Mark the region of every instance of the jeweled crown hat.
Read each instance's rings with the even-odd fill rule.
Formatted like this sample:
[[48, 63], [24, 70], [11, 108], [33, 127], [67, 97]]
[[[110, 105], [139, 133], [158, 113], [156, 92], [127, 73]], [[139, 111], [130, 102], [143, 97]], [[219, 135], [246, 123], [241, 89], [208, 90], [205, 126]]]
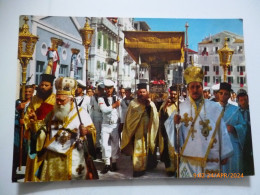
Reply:
[[55, 85], [56, 91], [56, 95], [70, 95], [75, 96], [75, 91], [77, 87], [77, 81], [75, 79], [68, 77], [61, 77], [57, 79], [56, 78]]
[[195, 66], [191, 66], [187, 68], [186, 68], [184, 72], [184, 78], [187, 84], [188, 84], [192, 82], [203, 82], [204, 73], [203, 72], [202, 68]]

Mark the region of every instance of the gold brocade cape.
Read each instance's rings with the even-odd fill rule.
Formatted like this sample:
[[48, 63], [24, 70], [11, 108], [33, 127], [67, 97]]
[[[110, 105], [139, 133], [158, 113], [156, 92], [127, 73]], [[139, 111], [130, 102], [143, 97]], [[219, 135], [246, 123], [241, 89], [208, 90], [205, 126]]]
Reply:
[[[135, 134], [140, 128], [144, 128], [143, 124], [141, 119], [146, 113], [145, 105], [139, 103], [137, 99], [135, 99], [130, 102], [126, 116], [126, 118], [123, 129], [122, 134], [121, 148], [122, 152], [123, 152], [128, 155], [132, 155], [133, 153], [133, 144], [132, 139]], [[159, 119], [157, 110], [155, 104], [151, 101], [150, 103], [151, 107], [151, 111], [150, 113], [148, 126], [147, 133], [147, 148], [148, 148], [153, 152], [154, 152], [156, 143], [155, 144], [159, 125]]]
[[[29, 119], [28, 114], [31, 110], [36, 111], [42, 106], [44, 107], [43, 104], [45, 104], [49, 111], [53, 109], [50, 107], [53, 107], [56, 101], [56, 95], [52, 93], [45, 101], [36, 95], [34, 96], [33, 97], [27, 109], [27, 112], [25, 113], [24, 122], [25, 128], [24, 137], [29, 140], [29, 145], [30, 145], [31, 139], [31, 133], [32, 129], [36, 129], [33, 126], [33, 124], [31, 124]], [[38, 181], [37, 177], [35, 177], [35, 173], [38, 169], [41, 162], [39, 161], [36, 155], [37, 154], [30, 155], [30, 147], [29, 148], [28, 154], [27, 156], [26, 167], [25, 178], [25, 182], [32, 181]], [[48, 115], [47, 110], [45, 110], [45, 111]], [[43, 117], [44, 117], [42, 113], [41, 115]]]
[[[42, 164], [38, 170], [37, 175], [41, 181], [57, 181], [77, 179], [98, 179], [98, 176], [90, 154], [89, 148], [94, 149], [94, 147], [89, 145], [90, 144], [89, 139], [94, 141], [96, 138], [96, 131], [91, 119], [88, 113], [83, 108], [79, 109], [80, 117], [81, 115], [82, 122], [88, 131], [88, 138], [85, 136], [79, 137], [79, 129], [80, 123], [76, 109], [72, 107], [72, 109], [68, 116], [65, 119], [63, 123], [57, 122], [53, 116], [53, 112], [49, 113], [44, 121], [46, 125], [39, 127], [37, 139], [37, 152], [42, 151], [42, 147], [44, 152], [41, 157]], [[80, 149], [76, 148], [76, 138], [82, 140], [87, 145]]]
[[[159, 113], [160, 123], [162, 119], [161, 120], [162, 115], [161, 117], [161, 112], [164, 112], [168, 114], [168, 116], [169, 116], [177, 109], [175, 104], [173, 104], [169, 106], [167, 106], [165, 110], [163, 110], [165, 105], [167, 102], [167, 101], [163, 103], [160, 108]], [[160, 130], [159, 133], [159, 143], [160, 155], [163, 152], [164, 148], [164, 143], [163, 138]], [[164, 121], [162, 121], [162, 123], [166, 122]], [[165, 124], [161, 124], [163, 125]]]

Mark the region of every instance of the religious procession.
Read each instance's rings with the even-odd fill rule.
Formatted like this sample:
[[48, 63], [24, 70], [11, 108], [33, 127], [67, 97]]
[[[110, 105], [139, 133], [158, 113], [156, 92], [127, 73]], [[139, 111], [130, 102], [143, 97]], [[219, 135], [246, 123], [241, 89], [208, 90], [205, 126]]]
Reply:
[[[245, 86], [240, 84], [238, 89], [230, 78], [233, 50], [228, 47], [228, 33], [221, 34], [223, 39], [222, 44], [223, 48], [218, 50], [220, 65], [217, 69], [223, 68], [223, 76], [216, 72], [214, 84], [210, 87], [209, 70], [203, 66], [195, 64], [189, 53], [187, 38], [187, 23], [186, 32], [133, 30], [121, 31], [124, 39], [120, 42], [120, 36], [117, 37], [117, 56], [113, 58], [108, 58], [108, 63], [118, 65], [114, 72], [116, 76], [104, 75], [100, 71], [99, 80], [94, 80], [89, 73], [88, 64], [92, 60], [95, 50], [93, 44], [99, 45], [99, 33], [94, 33], [94, 27], [100, 31], [105, 29], [97, 28], [98, 18], [86, 19], [84, 27], [78, 30], [84, 46], [85, 56], [84, 68], [80, 67], [80, 62], [79, 58], [80, 50], [72, 48], [70, 71], [64, 72], [61, 56], [66, 50], [59, 52], [58, 47], [64, 46], [64, 41], [57, 38], [50, 38], [52, 45], [44, 50], [45, 63], [36, 66], [36, 73], [35, 82], [31, 80], [32, 76], [28, 75], [27, 67], [36, 55], [34, 50], [39, 37], [30, 33], [30, 28], [27, 15], [19, 33], [18, 58], [22, 68], [20, 92], [16, 103], [15, 118], [12, 182], [37, 182], [79, 180], [100, 180], [144, 178], [205, 178], [209, 177], [222, 178], [236, 178], [254, 175], [254, 165], [248, 94]], [[124, 60], [134, 62], [135, 72], [139, 71], [127, 87], [127, 82], [123, 83], [119, 76], [120, 58], [120, 44], [126, 53]], [[106, 25], [116, 25], [119, 35], [121, 26], [117, 24], [118, 18], [102, 18], [100, 23], [111, 22]], [[49, 18], [30, 16], [31, 20], [38, 25], [43, 25]], [[85, 78], [79, 76], [79, 70], [85, 70]], [[175, 65], [178, 71], [168, 69], [171, 64]], [[172, 73], [172, 82], [169, 83], [168, 71]], [[209, 56], [208, 52], [204, 48], [201, 55]], [[92, 41], [92, 34], [96, 35], [97, 41]], [[143, 23], [139, 21], [139, 27], [142, 25], [147, 28]], [[38, 35], [44, 35], [39, 29]], [[200, 44], [209, 44], [204, 40]]]

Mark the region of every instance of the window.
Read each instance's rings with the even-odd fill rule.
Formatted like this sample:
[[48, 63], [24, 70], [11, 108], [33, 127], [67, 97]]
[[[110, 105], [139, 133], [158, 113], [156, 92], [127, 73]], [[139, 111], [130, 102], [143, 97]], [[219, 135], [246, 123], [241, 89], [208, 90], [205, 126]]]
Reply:
[[238, 53], [243, 53], [243, 47], [242, 46], [238, 46]]
[[209, 70], [209, 66], [203, 66], [203, 68], [204, 72], [208, 72]]
[[107, 41], [108, 43], [108, 38], [107, 34], [104, 34], [103, 39], [103, 49], [106, 50], [108, 49], [108, 44]]
[[215, 47], [215, 54], [218, 54], [218, 47]]
[[102, 32], [100, 32], [102, 31], [98, 32], [98, 48], [102, 47], [101, 46], [102, 38]]
[[227, 81], [229, 84], [233, 84], [233, 77], [227, 77]]
[[75, 79], [78, 79], [82, 80], [82, 68], [80, 67], [78, 67], [75, 73]]
[[221, 39], [217, 38], [216, 37], [215, 42], [220, 42], [220, 40]]
[[97, 61], [97, 70], [99, 70], [101, 68], [100, 61]]
[[207, 84], [210, 83], [210, 77], [209, 76], [205, 76], [204, 79], [204, 86], [205, 86], [209, 85]]
[[221, 82], [221, 77], [219, 76], [213, 76], [213, 83], [217, 84]]
[[35, 78], [35, 84], [38, 85], [40, 84], [40, 76], [43, 72], [44, 62], [42, 61], [37, 61], [36, 64], [36, 78], [35, 76], [36, 80]]
[[59, 76], [62, 77], [67, 77], [68, 75], [68, 66], [63, 64], [60, 66], [59, 72]]

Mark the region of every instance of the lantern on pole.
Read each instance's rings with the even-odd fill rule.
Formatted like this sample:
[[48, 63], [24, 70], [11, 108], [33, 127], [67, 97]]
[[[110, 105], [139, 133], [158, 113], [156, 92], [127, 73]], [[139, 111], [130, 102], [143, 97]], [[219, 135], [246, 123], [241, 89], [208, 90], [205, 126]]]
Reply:
[[89, 53], [89, 49], [91, 42], [94, 31], [94, 29], [92, 29], [88, 23], [88, 19], [86, 17], [86, 22], [84, 26], [84, 28], [80, 29], [80, 34], [82, 38], [82, 45], [84, 45], [85, 49], [86, 66], [86, 86], [88, 86], [88, 63]]
[[224, 47], [222, 49], [218, 50], [219, 57], [220, 61], [220, 66], [222, 66], [224, 73], [224, 82], [227, 82], [227, 70], [231, 63], [233, 52], [234, 54], [234, 50], [233, 50], [229, 48], [228, 47], [227, 38], [225, 38], [225, 40]]
[[27, 66], [29, 62], [32, 58], [32, 54], [33, 55], [36, 43], [38, 40], [38, 36], [32, 35], [29, 30], [29, 26], [27, 23], [29, 19], [26, 15], [24, 18], [25, 23], [24, 24], [19, 30], [19, 34], [18, 53], [18, 58], [21, 64], [22, 68], [22, 101], [26, 100], [25, 99], [25, 94], [26, 76]]
[[[38, 36], [32, 35], [29, 30], [29, 26], [27, 23], [29, 19], [26, 15], [24, 18], [25, 23], [23, 25], [19, 30], [19, 34], [18, 51], [18, 58], [21, 64], [22, 68], [22, 94], [21, 98], [23, 103], [25, 100], [25, 94], [26, 76], [27, 66], [29, 62], [32, 58], [32, 56], [34, 52], [36, 43], [39, 39]], [[21, 170], [22, 160], [22, 154], [23, 134], [23, 125], [21, 125], [20, 132], [20, 137], [19, 156], [19, 170]], [[24, 117], [24, 111], [22, 110], [20, 114], [21, 114], [21, 119], [25, 118]]]

